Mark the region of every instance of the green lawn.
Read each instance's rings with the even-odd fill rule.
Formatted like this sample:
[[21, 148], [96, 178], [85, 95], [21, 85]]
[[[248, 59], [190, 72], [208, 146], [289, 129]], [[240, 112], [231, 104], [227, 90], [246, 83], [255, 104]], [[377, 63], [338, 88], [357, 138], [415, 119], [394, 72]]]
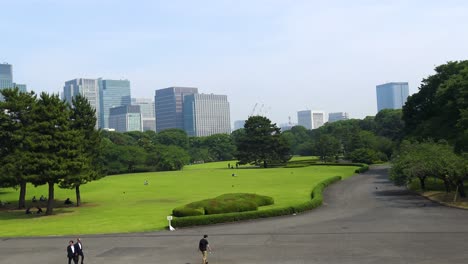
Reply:
[[[188, 203], [218, 196], [222, 194], [236, 192], [254, 193], [274, 197], [275, 205], [261, 207], [260, 210], [275, 207], [281, 207], [306, 201], [310, 198], [310, 192], [317, 183], [329, 177], [338, 175], [344, 178], [351, 176], [357, 167], [337, 166], [315, 166], [299, 168], [280, 168], [266, 169], [250, 168], [228, 169], [227, 164], [236, 164], [232, 161], [186, 166], [183, 171], [130, 174], [109, 176], [102, 179], [82, 186], [81, 191], [83, 204], [80, 208], [68, 207], [55, 209], [55, 215], [49, 216], [26, 215], [23, 210], [10, 211], [0, 210], [0, 237], [19, 236], [67, 235], [137, 232], [159, 230], [167, 226], [166, 216], [171, 214], [173, 208], [184, 205]], [[17, 204], [18, 190], [0, 188], [0, 200]], [[34, 195], [38, 198], [42, 195], [47, 195], [47, 186], [36, 187], [28, 186], [27, 193], [28, 204], [32, 204], [30, 200]], [[67, 190], [56, 188], [56, 198], [61, 205], [67, 197], [75, 199], [74, 190]], [[149, 184], [144, 186], [144, 180], [148, 180]], [[234, 172], [237, 177], [231, 177]]]

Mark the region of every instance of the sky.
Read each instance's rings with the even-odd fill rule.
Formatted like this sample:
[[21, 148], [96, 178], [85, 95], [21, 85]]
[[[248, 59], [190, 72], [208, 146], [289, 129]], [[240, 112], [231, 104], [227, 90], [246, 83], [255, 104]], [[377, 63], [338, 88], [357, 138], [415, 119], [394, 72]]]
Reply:
[[172, 86], [198, 87], [200, 93], [227, 94], [231, 110], [231, 122], [245, 119], [252, 114], [263, 114], [278, 124], [297, 121], [297, 110], [322, 110], [326, 112], [348, 112], [351, 118], [363, 118], [377, 113], [375, 86], [388, 82], [409, 82], [410, 94], [417, 92], [422, 80], [433, 73], [436, 66], [451, 61], [468, 59], [468, 1], [434, 0], [389, 1], [385, 0], [322, 1], [308, 0], [165, 0], [0, 0], [0, 63], [6, 62], [13, 65], [14, 82], [27, 84], [30, 91], [54, 93], [62, 92], [65, 81], [78, 78], [130, 79], [132, 97], [154, 98], [155, 90]]

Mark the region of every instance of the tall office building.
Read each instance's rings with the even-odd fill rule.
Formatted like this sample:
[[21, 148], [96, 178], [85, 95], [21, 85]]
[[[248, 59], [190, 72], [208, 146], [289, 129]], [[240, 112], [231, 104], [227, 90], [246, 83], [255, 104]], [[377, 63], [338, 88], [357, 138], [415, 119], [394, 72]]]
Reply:
[[312, 114], [311, 110], [305, 110], [301, 111], [298, 111], [297, 114], [298, 121], [298, 125], [302, 126], [309, 130], [310, 130], [313, 128], [312, 121]]
[[[13, 82], [13, 68], [11, 64], [3, 63], [4, 64], [0, 64], [0, 90], [10, 88], [15, 88], [15, 87], [19, 88], [19, 91], [26, 92], [27, 88], [25, 84], [18, 84]], [[0, 101], [3, 100], [3, 97], [0, 93]]]
[[140, 107], [142, 118], [143, 131], [152, 130], [152, 131], [156, 131], [155, 109], [154, 103], [152, 99], [148, 98], [132, 98], [132, 105], [139, 105]]
[[12, 88], [13, 86], [13, 82], [12, 65], [8, 64], [0, 64], [0, 89], [8, 88]]
[[348, 120], [349, 118], [349, 116], [347, 112], [335, 112], [333, 113], [329, 113], [329, 115], [328, 122], [331, 123], [338, 121], [344, 120]]
[[215, 134], [230, 134], [231, 130], [230, 124], [230, 110], [229, 103], [226, 95], [202, 94], [188, 94], [190, 95], [185, 95], [183, 113], [184, 111], [185, 130], [189, 136], [209, 136]]
[[91, 105], [96, 111], [96, 120], [97, 118], [96, 127], [97, 128], [101, 127], [100, 120], [100, 102], [99, 83], [99, 79], [89, 79], [79, 78], [65, 82], [65, 85], [63, 89], [63, 99], [72, 104], [72, 100], [74, 96], [80, 94], [86, 98], [87, 98]]
[[325, 115], [323, 111], [319, 111], [303, 110], [304, 111], [299, 111], [297, 112], [298, 120], [298, 125], [303, 126], [307, 129], [316, 129], [320, 127], [324, 124], [324, 117]]
[[122, 106], [115, 107], [110, 109], [109, 114], [109, 128], [119, 132], [139, 131], [143, 130], [141, 119], [141, 115], [140, 106], [136, 105], [126, 105]]
[[407, 82], [392, 82], [376, 86], [377, 106], [378, 112], [384, 109], [402, 109], [403, 105], [405, 104], [407, 99], [409, 95], [409, 87]]
[[115, 107], [122, 106], [126, 106], [131, 104], [131, 96], [130, 81], [126, 80], [108, 80], [98, 79], [99, 86], [100, 100], [100, 108], [101, 106], [100, 115], [100, 128], [109, 128], [109, 121], [110, 109]]
[[198, 94], [198, 88], [184, 87], [171, 87], [167, 88], [161, 89], [155, 91], [155, 100], [156, 128], [157, 133], [166, 129], [175, 128], [184, 130], [184, 119], [183, 108], [184, 96], [192, 94]]
[[322, 111], [312, 111], [312, 117], [313, 129], [316, 129], [324, 125], [325, 121], [325, 113]]

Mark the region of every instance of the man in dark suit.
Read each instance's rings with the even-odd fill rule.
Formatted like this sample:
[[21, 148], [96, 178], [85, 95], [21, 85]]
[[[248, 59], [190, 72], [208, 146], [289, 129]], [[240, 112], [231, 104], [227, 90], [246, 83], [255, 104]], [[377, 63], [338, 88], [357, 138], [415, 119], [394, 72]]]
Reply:
[[74, 244], [73, 240], [70, 240], [67, 249], [68, 264], [71, 264], [71, 260], [73, 260], [74, 264], [77, 264], [78, 262], [78, 258], [77, 251]]
[[83, 250], [83, 246], [81, 241], [80, 238], [77, 238], [77, 242], [75, 244], [75, 248], [77, 252], [77, 262], [79, 262], [78, 259], [79, 261], [79, 256], [81, 256], [81, 264], [83, 264], [84, 257]]

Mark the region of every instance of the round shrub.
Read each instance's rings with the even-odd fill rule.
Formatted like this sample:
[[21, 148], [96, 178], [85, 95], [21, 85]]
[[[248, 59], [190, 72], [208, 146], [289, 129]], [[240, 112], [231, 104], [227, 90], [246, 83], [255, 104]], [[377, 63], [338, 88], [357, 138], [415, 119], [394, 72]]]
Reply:
[[236, 212], [253, 211], [257, 210], [258, 207], [256, 203], [252, 201], [243, 200], [239, 201], [234, 201], [230, 200], [232, 201], [226, 201], [223, 203], [215, 203], [208, 205], [210, 206], [205, 207], [205, 214], [208, 215], [214, 214], [229, 213]]
[[204, 215], [205, 213], [203, 208], [195, 208], [183, 207], [179, 207], [174, 209], [173, 208], [172, 214], [173, 216], [180, 217], [191, 216]]

